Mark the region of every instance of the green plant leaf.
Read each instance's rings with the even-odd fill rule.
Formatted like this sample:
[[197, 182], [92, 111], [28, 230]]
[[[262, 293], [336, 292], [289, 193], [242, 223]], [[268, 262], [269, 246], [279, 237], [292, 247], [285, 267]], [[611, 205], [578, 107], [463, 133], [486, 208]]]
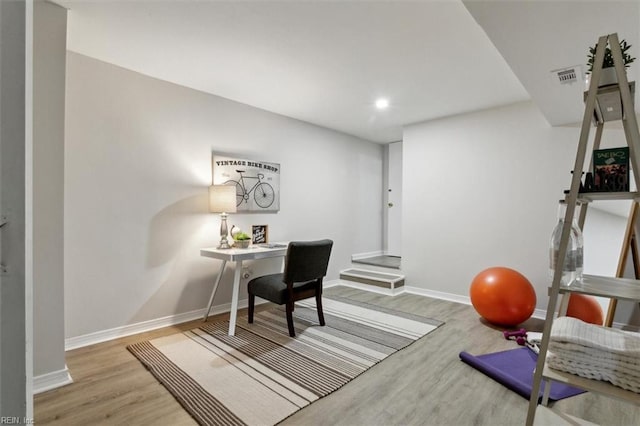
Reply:
[[[627, 53], [626, 52], [632, 46], [624, 39], [619, 42], [622, 54], [623, 64], [625, 68], [628, 68], [631, 63], [636, 59]], [[592, 73], [597, 49], [597, 42], [596, 45], [592, 47], [589, 47], [589, 51], [587, 63], [588, 67], [587, 74]], [[605, 51], [602, 66], [604, 68], [613, 67], [614, 65], [612, 54], [610, 47], [608, 45], [605, 47]]]

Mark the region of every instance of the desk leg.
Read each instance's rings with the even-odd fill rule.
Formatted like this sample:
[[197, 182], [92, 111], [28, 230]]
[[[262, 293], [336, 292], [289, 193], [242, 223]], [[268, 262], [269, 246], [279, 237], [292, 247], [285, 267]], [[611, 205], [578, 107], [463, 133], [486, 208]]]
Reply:
[[242, 269], [242, 260], [236, 261], [233, 284], [233, 289], [231, 307], [230, 314], [228, 335], [232, 336], [235, 334], [235, 330], [237, 315], [239, 294], [240, 282], [241, 275]]
[[211, 310], [215, 295], [220, 282], [223, 275], [226, 263], [226, 260], [223, 260], [217, 277], [212, 291], [208, 305], [208, 308], [204, 316], [203, 321], [207, 321], [210, 311]]

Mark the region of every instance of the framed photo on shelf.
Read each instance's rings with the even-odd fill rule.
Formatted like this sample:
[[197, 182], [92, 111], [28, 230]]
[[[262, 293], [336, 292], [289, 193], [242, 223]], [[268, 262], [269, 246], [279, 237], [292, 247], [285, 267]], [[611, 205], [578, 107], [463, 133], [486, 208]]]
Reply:
[[596, 191], [605, 192], [622, 192], [629, 191], [629, 147], [622, 147], [620, 148], [602, 149], [593, 151], [593, 177]]
[[252, 225], [252, 244], [263, 244], [268, 243], [268, 225]]

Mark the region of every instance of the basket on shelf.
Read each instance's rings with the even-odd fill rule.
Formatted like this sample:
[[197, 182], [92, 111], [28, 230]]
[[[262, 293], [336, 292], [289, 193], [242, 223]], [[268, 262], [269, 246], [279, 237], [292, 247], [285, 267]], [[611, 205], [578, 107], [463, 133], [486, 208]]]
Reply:
[[234, 240], [234, 245], [233, 243], [234, 248], [240, 248], [244, 249], [248, 248], [251, 242], [251, 240]]

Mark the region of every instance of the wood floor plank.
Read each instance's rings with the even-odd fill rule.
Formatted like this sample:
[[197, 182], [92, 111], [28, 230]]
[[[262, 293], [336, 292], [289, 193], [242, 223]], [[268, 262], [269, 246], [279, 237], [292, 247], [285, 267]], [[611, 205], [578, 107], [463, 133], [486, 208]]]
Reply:
[[[326, 289], [327, 293], [393, 309], [422, 315], [446, 322], [443, 326], [378, 364], [334, 393], [312, 404], [285, 420], [281, 425], [524, 425], [528, 401], [460, 361], [458, 355], [460, 351], [480, 354], [515, 348], [515, 343], [504, 340], [500, 328], [492, 326], [481, 320], [471, 306], [409, 294], [392, 297], [345, 287], [335, 287]], [[75, 383], [35, 396], [35, 419], [38, 425], [191, 425], [196, 424], [170, 394], [125, 348], [129, 344], [197, 327], [201, 320], [69, 351], [65, 359]], [[640, 408], [589, 393], [557, 402], [556, 406], [569, 413], [600, 424], [613, 425], [636, 425], [640, 414]], [[531, 319], [524, 326], [528, 329], [541, 331], [542, 321]], [[226, 319], [225, 315], [210, 318], [211, 321]]]

